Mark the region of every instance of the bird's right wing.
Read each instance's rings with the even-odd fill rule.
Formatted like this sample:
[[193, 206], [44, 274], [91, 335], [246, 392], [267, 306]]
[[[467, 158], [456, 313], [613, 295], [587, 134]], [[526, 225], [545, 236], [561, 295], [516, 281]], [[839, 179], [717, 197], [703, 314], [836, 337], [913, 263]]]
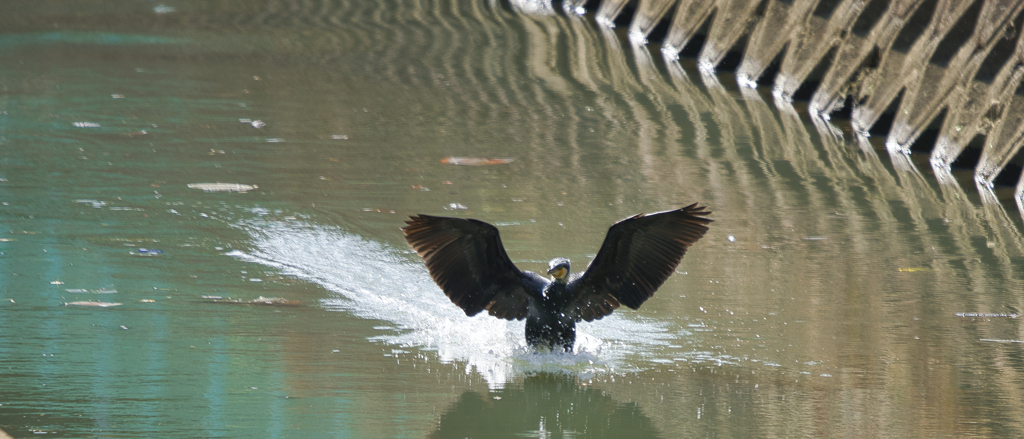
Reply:
[[582, 275], [570, 282], [569, 289], [576, 294], [573, 310], [575, 319], [590, 321], [608, 315], [621, 304], [637, 310], [644, 301], [648, 300], [678, 266], [687, 249], [706, 233], [711, 219], [705, 218], [710, 212], [695, 203], [680, 209], [650, 214], [640, 214], [620, 221], [610, 228], [599, 252]]
[[408, 243], [423, 259], [432, 277], [454, 304], [463, 309], [469, 317], [487, 309], [490, 315], [504, 319], [522, 319], [527, 315], [529, 296], [540, 293], [547, 282], [543, 277], [531, 272], [523, 272], [514, 265], [503, 248], [497, 228], [484, 222], [470, 219], [418, 215], [410, 217], [402, 229]]

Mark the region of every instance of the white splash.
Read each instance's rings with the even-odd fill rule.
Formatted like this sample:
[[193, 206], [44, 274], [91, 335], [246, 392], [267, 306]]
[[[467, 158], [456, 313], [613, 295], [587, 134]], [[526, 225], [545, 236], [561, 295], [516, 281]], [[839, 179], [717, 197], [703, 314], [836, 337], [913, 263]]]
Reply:
[[493, 387], [501, 387], [515, 376], [543, 371], [575, 374], [585, 379], [597, 375], [635, 372], [655, 366], [675, 339], [689, 332], [682, 330], [671, 331], [666, 323], [648, 320], [639, 320], [624, 313], [617, 313], [592, 323], [582, 323], [577, 329], [576, 353], [568, 354], [542, 354], [534, 352], [524, 344], [524, 322], [499, 320], [485, 314], [469, 317], [449, 301], [431, 279], [424, 266], [411, 251], [399, 250], [349, 234], [339, 229], [293, 222], [254, 221], [239, 225], [252, 235], [252, 252], [232, 251], [228, 255], [247, 261], [274, 267], [284, 274], [312, 282], [338, 294], [338, 298], [324, 299], [321, 304], [327, 309], [348, 312], [362, 318], [389, 322], [390, 326], [377, 327], [381, 333], [370, 340], [400, 347], [435, 351], [442, 362], [466, 362], [467, 372], [475, 368]]

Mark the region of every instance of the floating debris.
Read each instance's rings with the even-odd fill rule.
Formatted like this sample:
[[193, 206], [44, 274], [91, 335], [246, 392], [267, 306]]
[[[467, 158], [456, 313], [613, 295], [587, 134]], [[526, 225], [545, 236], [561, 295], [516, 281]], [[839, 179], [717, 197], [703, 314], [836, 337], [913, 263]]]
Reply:
[[113, 307], [122, 305], [122, 303], [105, 302], [91, 301], [75, 301], [73, 302], [67, 302], [63, 304], [66, 306], [82, 306], [101, 307], [105, 308], [108, 307]]
[[931, 271], [931, 268], [925, 267], [908, 267], [906, 268], [898, 268], [899, 273], [900, 272], [920, 272]]
[[135, 252], [130, 253], [136, 256], [147, 257], [153, 257], [158, 256], [164, 253], [162, 250], [156, 249], [140, 248]]
[[445, 207], [445, 210], [464, 210], [468, 209], [468, 207], [462, 204], [458, 203], [449, 203], [449, 205]]
[[62, 285], [65, 283], [58, 279], [50, 282], [51, 285]]
[[499, 165], [511, 163], [514, 159], [510, 158], [498, 158], [476, 157], [457, 157], [453, 156], [442, 159], [440, 163], [467, 166], [478, 166]]
[[235, 192], [244, 193], [258, 188], [258, 185], [250, 185], [234, 183], [222, 183], [218, 182], [216, 183], [191, 183], [186, 186], [192, 189], [199, 189], [208, 192]]
[[154, 13], [159, 14], [165, 14], [172, 13], [176, 11], [176, 8], [174, 7], [163, 5], [162, 4], [157, 6], [153, 9]]
[[371, 208], [363, 208], [362, 211], [366, 212], [385, 213], [394, 214], [397, 212], [391, 209]]
[[204, 302], [211, 303], [227, 304], [246, 305], [284, 306], [301, 306], [301, 301], [288, 299], [277, 297], [265, 297], [261, 296], [256, 299], [250, 300], [233, 299], [220, 296], [200, 296], [204, 299]]
[[1011, 318], [1015, 319], [1021, 316], [1018, 314], [1012, 314], [990, 313], [978, 313], [974, 312], [970, 313], [960, 312], [955, 314], [955, 315], [959, 317], [970, 318], [980, 317], [995, 318]]
[[84, 204], [90, 204], [94, 208], [98, 209], [107, 206], [107, 203], [104, 201], [95, 200], [91, 199], [77, 199], [73, 202]]
[[90, 290], [86, 289], [65, 289], [65, 292], [72, 294], [84, 294], [88, 293], [95, 294], [116, 294], [118, 290], [112, 289], [101, 288], [99, 289]]
[[980, 339], [980, 341], [987, 342], [1008, 343], [1024, 343], [1024, 340], [1019, 340], [997, 339]]
[[100, 124], [92, 122], [87, 122], [81, 121], [79, 122], [73, 122], [73, 126], [80, 128], [100, 128], [101, 126]]
[[338, 135], [332, 135], [331, 138], [333, 140], [348, 140], [349, 138], [349, 136], [347, 135], [342, 134]]
[[111, 98], [116, 99], [124, 99], [125, 97], [125, 95], [121, 94], [111, 94]]
[[412, 190], [413, 189], [416, 189], [422, 191], [430, 191], [430, 189], [428, 187], [420, 185], [411, 185]]
[[283, 306], [297, 306], [302, 305], [300, 301], [274, 297], [270, 298], [261, 296], [257, 299], [250, 302], [256, 304], [264, 305]]
[[254, 120], [250, 122], [251, 126], [258, 129], [262, 128], [266, 126], [266, 123], [260, 120]]
[[156, 301], [152, 299], [142, 299], [138, 301], [141, 303], [155, 303]]

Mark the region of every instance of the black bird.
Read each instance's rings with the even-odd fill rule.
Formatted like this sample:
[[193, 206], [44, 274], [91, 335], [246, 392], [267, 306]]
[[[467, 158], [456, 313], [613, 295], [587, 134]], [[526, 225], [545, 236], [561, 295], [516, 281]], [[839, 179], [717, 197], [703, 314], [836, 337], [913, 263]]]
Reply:
[[423, 259], [433, 279], [450, 299], [470, 317], [486, 309], [493, 316], [504, 319], [526, 319], [526, 341], [533, 349], [572, 352], [575, 340], [575, 324], [581, 320], [590, 321], [604, 317], [623, 304], [637, 310], [674, 271], [688, 248], [705, 234], [712, 220], [704, 217], [711, 213], [695, 203], [680, 209], [650, 214], [639, 214], [622, 220], [611, 226], [597, 255], [582, 274], [570, 276], [570, 261], [564, 258], [555, 258], [549, 262], [550, 281], [533, 272], [519, 270], [511, 261], [502, 245], [497, 228], [480, 220], [422, 215], [412, 216], [402, 229], [409, 244]]

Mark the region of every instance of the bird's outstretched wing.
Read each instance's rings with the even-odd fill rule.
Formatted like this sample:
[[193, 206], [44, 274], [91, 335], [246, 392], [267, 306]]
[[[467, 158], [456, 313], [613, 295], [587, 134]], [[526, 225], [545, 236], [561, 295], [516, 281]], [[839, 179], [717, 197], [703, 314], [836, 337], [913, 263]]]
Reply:
[[522, 272], [512, 263], [502, 245], [497, 228], [484, 222], [470, 219], [418, 215], [410, 217], [402, 229], [407, 242], [423, 259], [432, 277], [448, 297], [470, 317], [486, 309], [490, 315], [504, 319], [523, 319], [527, 314], [529, 296], [540, 293], [547, 282], [543, 277], [531, 272]]
[[576, 319], [589, 321], [601, 318], [609, 314], [621, 304], [637, 310], [652, 295], [674, 271], [682, 259], [688, 247], [701, 238], [708, 229], [707, 224], [713, 221], [704, 217], [711, 213], [695, 203], [680, 209], [646, 215], [639, 214], [616, 223], [609, 230], [599, 251], [584, 273], [569, 284], [568, 289], [575, 294], [576, 300], [571, 309]]

